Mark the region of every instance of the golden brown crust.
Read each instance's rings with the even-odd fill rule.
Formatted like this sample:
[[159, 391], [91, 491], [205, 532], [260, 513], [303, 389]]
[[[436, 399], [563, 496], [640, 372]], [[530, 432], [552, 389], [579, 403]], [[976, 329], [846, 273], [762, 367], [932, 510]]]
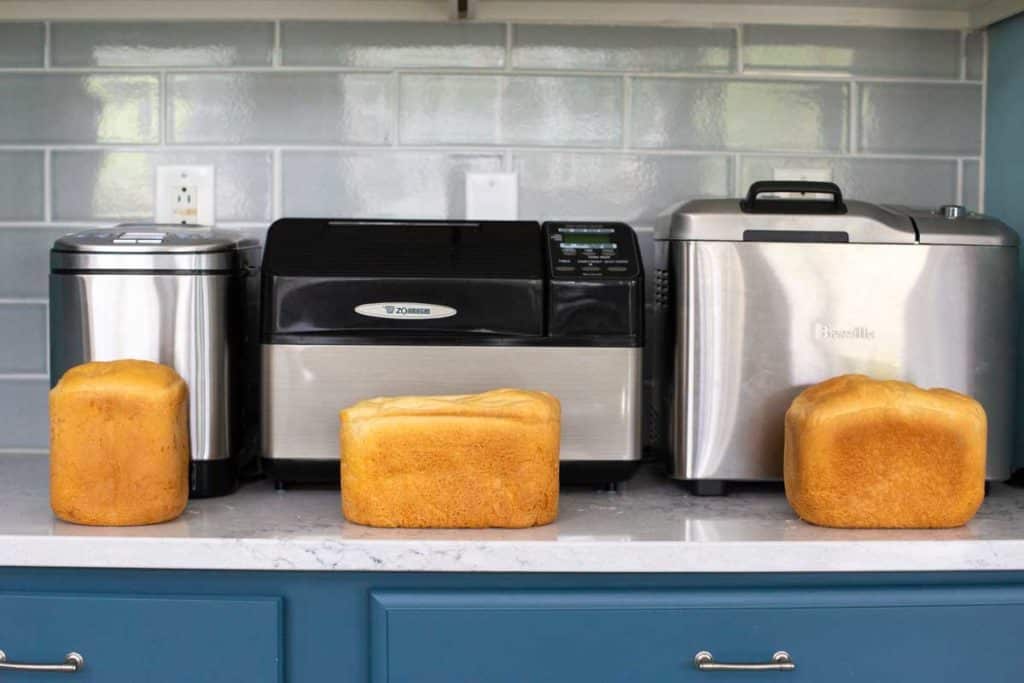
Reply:
[[524, 527], [547, 524], [557, 517], [560, 420], [559, 402], [547, 393], [504, 389], [475, 395], [385, 398], [365, 400], [341, 412], [341, 448], [342, 510], [345, 517], [355, 523], [386, 527], [436, 527], [443, 528]]
[[147, 361], [125, 360], [87, 363], [68, 370], [50, 393], [51, 465], [51, 508], [60, 519], [79, 524], [113, 526], [154, 524], [178, 517], [187, 505], [189, 454], [188, 427], [188, 395], [186, 383], [172, 368]]
[[785, 491], [794, 510], [805, 521], [824, 526], [859, 528], [943, 528], [963, 525], [976, 513], [984, 497], [987, 418], [981, 405], [972, 398], [944, 389], [924, 390], [904, 382], [874, 380], [860, 375], [844, 375], [811, 387], [797, 397], [785, 417]]

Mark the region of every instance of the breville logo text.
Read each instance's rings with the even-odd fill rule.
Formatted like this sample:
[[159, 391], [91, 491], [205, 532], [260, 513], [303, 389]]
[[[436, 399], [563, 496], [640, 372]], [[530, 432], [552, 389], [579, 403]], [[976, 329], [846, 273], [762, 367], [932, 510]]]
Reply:
[[816, 323], [814, 327], [814, 338], [821, 340], [862, 340], [866, 341], [875, 339], [876, 335], [875, 331], [869, 328], [863, 326], [849, 327], [845, 328]]

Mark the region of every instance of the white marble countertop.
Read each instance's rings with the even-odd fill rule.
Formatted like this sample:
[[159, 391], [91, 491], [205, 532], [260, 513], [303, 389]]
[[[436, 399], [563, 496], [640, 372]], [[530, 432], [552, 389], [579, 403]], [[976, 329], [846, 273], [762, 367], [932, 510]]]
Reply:
[[562, 493], [559, 519], [554, 525], [524, 530], [411, 530], [377, 529], [347, 523], [341, 516], [337, 490], [275, 490], [266, 482], [251, 483], [226, 498], [191, 501], [184, 515], [171, 523], [142, 527], [102, 528], [70, 525], [53, 518], [48, 503], [46, 456], [0, 455], [0, 566], [254, 570], [544, 572], [791, 572], [1024, 570], [1024, 490], [996, 484], [977, 517], [963, 529], [928, 531], [866, 531], [821, 529], [799, 521], [790, 509], [780, 487], [754, 487], [722, 498], [698, 498], [652, 472], [641, 472], [617, 493], [570, 489]]

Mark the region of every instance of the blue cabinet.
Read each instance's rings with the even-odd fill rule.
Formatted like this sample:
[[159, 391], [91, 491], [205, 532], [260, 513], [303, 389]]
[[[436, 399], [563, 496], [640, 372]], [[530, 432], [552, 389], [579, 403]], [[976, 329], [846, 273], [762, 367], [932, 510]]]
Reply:
[[624, 683], [628, 681], [748, 681], [779, 676], [772, 672], [699, 671], [693, 662], [697, 652], [710, 651], [716, 662], [771, 663], [773, 652], [788, 652], [796, 666], [780, 680], [813, 683], [841, 681], [1007, 681], [1024, 679], [1024, 658], [1020, 646], [1024, 621], [1024, 589], [998, 590], [976, 587], [959, 589], [845, 590], [717, 591], [375, 592], [371, 599], [372, 683], [448, 683], [455, 681], [517, 682], [522, 681], [586, 681], [590, 683]]
[[[1020, 681], [1024, 673], [1024, 574], [995, 572], [895, 574], [648, 574], [616, 575], [345, 572], [72, 570], [0, 568], [0, 647], [13, 662], [57, 663], [72, 649], [85, 656], [85, 667], [74, 675], [0, 672], [0, 683], [60, 680], [111, 683], [221, 681], [308, 683], [452, 683], [658, 681], [752, 682], [757, 681], [870, 682]], [[698, 672], [692, 659], [699, 650], [709, 650], [718, 662], [765, 662], [779, 649], [790, 652], [797, 668], [791, 672]]]
[[[280, 608], [279, 598], [209, 598], [67, 594], [4, 593], [0, 595], [0, 645], [9, 663], [61, 664], [69, 651], [81, 654], [85, 663], [73, 676], [74, 682], [117, 683], [202, 683], [279, 683], [282, 674]], [[0, 682], [38, 681], [54, 675], [43, 672], [0, 670]]]

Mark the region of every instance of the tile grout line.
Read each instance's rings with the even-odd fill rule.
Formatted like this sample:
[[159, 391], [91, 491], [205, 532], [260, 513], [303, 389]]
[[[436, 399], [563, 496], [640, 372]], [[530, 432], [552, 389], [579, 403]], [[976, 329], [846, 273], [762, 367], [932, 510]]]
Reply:
[[744, 25], [740, 24], [736, 26], [736, 73], [741, 74], [745, 74], [744, 53]]
[[43, 57], [43, 70], [49, 70], [51, 66], [51, 30], [51, 21], [44, 21], [44, 34]]
[[959, 61], [960, 75], [960, 80], [966, 80], [967, 45], [968, 31], [960, 31], [960, 57]]
[[0, 297], [0, 305], [46, 305], [49, 303], [47, 298], [37, 297], [12, 298]]
[[169, 114], [170, 107], [167, 98], [167, 72], [163, 70], [159, 72], [159, 98], [160, 102], [158, 107], [159, 113], [158, 121], [159, 131], [159, 139], [158, 148], [162, 151], [167, 145], [167, 124], [170, 117]]
[[43, 222], [50, 223], [53, 217], [53, 193], [52, 170], [52, 149], [48, 147], [43, 149], [43, 205]]
[[848, 110], [849, 120], [848, 132], [849, 136], [847, 155], [851, 156], [858, 153], [860, 146], [858, 138], [860, 125], [858, 118], [860, 109], [858, 105], [859, 91], [859, 83], [855, 80], [850, 81]]
[[271, 180], [272, 204], [271, 208], [272, 220], [276, 220], [283, 217], [283, 150], [279, 147], [273, 150], [271, 154], [272, 175]]
[[632, 77], [628, 75], [624, 75], [623, 80], [621, 124], [622, 125], [621, 146], [623, 150], [627, 150], [631, 148], [632, 140], [631, 128], [632, 122]]
[[964, 205], [964, 163], [962, 159], [958, 159], [956, 163], [956, 187], [955, 192], [956, 200], [955, 204]]
[[507, 22], [505, 25], [505, 44], [504, 48], [505, 52], [504, 67], [504, 71], [508, 72], [512, 71], [512, 49], [514, 36], [513, 35], [513, 26], [512, 22]]
[[986, 29], [982, 34], [982, 47], [983, 51], [981, 93], [982, 100], [981, 107], [981, 121], [978, 180], [979, 205], [977, 208], [979, 212], [984, 212], [986, 205], [986, 165], [985, 161], [987, 141], [987, 102], [989, 71], [989, 34]]
[[48, 373], [0, 373], [0, 381], [11, 381], [22, 382], [44, 380], [48, 380], [49, 376]]
[[[626, 74], [636, 78], [699, 80], [779, 81], [788, 82], [829, 83], [843, 82], [853, 78], [865, 82], [917, 85], [980, 85], [982, 79], [938, 78], [919, 76], [852, 75], [844, 72], [805, 72], [790, 70], [722, 71], [659, 71], [532, 68], [512, 71], [518, 76], [543, 76], [573, 78], [616, 78]], [[386, 75], [397, 69], [406, 73], [427, 75], [468, 76], [506, 75], [507, 70], [497, 67], [472, 68], [468, 67], [419, 66], [383, 67], [298, 66], [275, 66], [208, 66], [155, 67], [151, 66], [125, 67], [53, 67], [46, 69], [35, 67], [0, 67], [0, 75], [25, 75], [49, 73], [80, 75], [100, 74], [121, 75], [154, 74], [163, 68], [171, 75], [184, 74], [228, 74], [235, 73], [270, 74], [280, 72]]]
[[397, 69], [392, 72], [392, 81], [391, 85], [393, 102], [392, 135], [391, 147], [396, 148], [401, 147], [401, 114], [402, 110], [401, 75], [400, 71]]
[[278, 19], [273, 22], [274, 26], [273, 45], [271, 55], [271, 68], [278, 68], [282, 66], [283, 56], [282, 57], [281, 38], [281, 23]]

